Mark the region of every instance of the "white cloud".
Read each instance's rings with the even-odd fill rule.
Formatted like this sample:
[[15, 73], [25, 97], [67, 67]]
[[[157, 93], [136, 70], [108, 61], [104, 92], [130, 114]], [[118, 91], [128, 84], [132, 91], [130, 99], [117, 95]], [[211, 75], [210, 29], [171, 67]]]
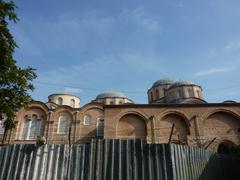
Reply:
[[226, 50], [239, 50], [240, 48], [240, 41], [232, 41], [228, 43], [224, 48]]
[[[99, 12], [93, 11], [83, 14], [79, 12], [65, 12], [54, 20], [46, 19], [32, 19], [28, 17], [23, 18], [19, 27], [22, 31], [16, 31], [16, 36], [21, 48], [23, 54], [31, 53], [35, 55], [42, 55], [44, 60], [48, 54], [52, 55], [60, 53], [72, 58], [76, 58], [80, 53], [89, 53], [90, 49], [94, 53], [99, 51], [99, 49], [108, 50], [112, 47], [120, 51], [127, 48], [132, 48], [136, 49], [140, 46], [145, 47], [147, 43], [151, 43], [156, 41], [156, 37], [151, 35], [161, 34], [162, 28], [158, 18], [151, 16], [145, 12], [144, 8], [137, 8], [129, 10], [125, 10], [113, 15], [103, 15]], [[25, 27], [31, 27], [31, 29], [25, 29]]]
[[77, 79], [77, 87], [91, 87], [94, 82], [106, 81], [110, 78], [110, 79], [114, 78], [119, 79], [125, 78], [129, 72], [140, 73], [154, 72], [162, 72], [162, 68], [161, 61], [157, 58], [152, 57], [146, 54], [138, 54], [127, 52], [119, 54], [114, 55], [102, 57], [92, 60], [91, 59], [87, 62], [69, 66], [56, 68], [49, 71], [43, 72], [39, 72], [38, 81], [45, 82], [60, 84], [66, 84], [64, 85], [75, 88], [74, 87]]
[[74, 93], [74, 94], [77, 93], [81, 93], [84, 91], [82, 89], [78, 88], [66, 87], [64, 90], [65, 93], [71, 93], [69, 94]]
[[140, 27], [148, 31], [156, 31], [161, 32], [162, 27], [160, 25], [159, 21], [155, 18], [148, 16], [145, 12], [143, 8], [137, 8], [133, 10], [124, 11], [119, 15], [117, 19], [124, 22], [129, 22], [135, 24], [136, 24]]
[[160, 72], [162, 69], [162, 65], [159, 56], [158, 58], [152, 57], [149, 55], [145, 55], [130, 53], [125, 53], [123, 54], [122, 54], [121, 58], [125, 65], [135, 70], [133, 71], [144, 72], [151, 71]]
[[175, 4], [175, 7], [180, 8], [184, 8], [186, 6], [181, 2], [179, 2]]
[[200, 71], [195, 74], [197, 76], [201, 76], [210, 75], [218, 73], [222, 73], [231, 72], [236, 70], [240, 67], [236, 66], [231, 66], [233, 67], [227, 67], [213, 68], [205, 70]]

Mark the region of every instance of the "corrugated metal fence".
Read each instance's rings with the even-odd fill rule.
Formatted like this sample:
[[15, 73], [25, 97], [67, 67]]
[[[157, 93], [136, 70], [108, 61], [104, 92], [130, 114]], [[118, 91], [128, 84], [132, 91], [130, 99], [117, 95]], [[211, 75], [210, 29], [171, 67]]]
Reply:
[[0, 180], [17, 179], [42, 180], [46, 179], [51, 180], [77, 179], [84, 180], [103, 180], [107, 179], [114, 180], [159, 180], [166, 179], [170, 180], [189, 179], [197, 179], [207, 177], [207, 173], [202, 173], [213, 153], [200, 149], [185, 146], [170, 144], [146, 144], [145, 141], [137, 140], [94, 140], [89, 144], [57, 145], [48, 145], [37, 147], [34, 145], [12, 145], [0, 148]]

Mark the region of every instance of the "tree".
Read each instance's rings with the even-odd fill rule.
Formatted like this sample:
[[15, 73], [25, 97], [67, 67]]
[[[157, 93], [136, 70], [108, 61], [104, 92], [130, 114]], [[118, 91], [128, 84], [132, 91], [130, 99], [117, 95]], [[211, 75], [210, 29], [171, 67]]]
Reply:
[[16, 7], [15, 3], [11, 1], [9, 2], [5, 2], [2, 0], [0, 0], [0, 117], [1, 121], [4, 117], [2, 116], [7, 116], [7, 120], [4, 123], [4, 127], [5, 129], [3, 137], [3, 143], [5, 139], [8, 130], [12, 130], [15, 126], [14, 119], [17, 111], [22, 107], [26, 106], [32, 100], [30, 95], [28, 94], [35, 89], [31, 81], [37, 77], [35, 71], [32, 67], [22, 68], [17, 65], [15, 60], [13, 56], [14, 50], [18, 47], [8, 27], [8, 23], [11, 21], [15, 23], [19, 20], [15, 12]]

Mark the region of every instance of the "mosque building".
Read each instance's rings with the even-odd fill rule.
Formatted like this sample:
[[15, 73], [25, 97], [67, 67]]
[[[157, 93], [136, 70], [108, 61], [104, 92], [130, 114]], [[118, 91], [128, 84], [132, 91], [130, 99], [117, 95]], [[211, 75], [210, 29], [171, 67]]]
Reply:
[[[136, 104], [129, 98], [121, 92], [108, 92], [97, 95], [96, 99], [81, 107], [80, 105], [81, 99], [74, 95], [61, 93], [48, 96], [48, 102], [33, 101], [27, 108], [23, 108], [18, 111], [15, 120], [17, 127], [8, 133], [6, 140], [13, 144], [23, 143], [28, 144], [32, 144], [36, 142], [37, 136], [45, 137], [47, 144], [89, 143], [93, 139], [145, 139], [147, 143], [174, 143], [203, 148], [215, 151], [240, 144], [240, 103], [232, 101], [226, 101], [222, 103], [208, 103], [204, 100], [202, 87], [190, 81], [176, 81], [171, 78], [164, 78], [155, 82], [147, 92], [148, 98], [148, 104]], [[3, 134], [3, 129], [0, 128], [0, 134]]]

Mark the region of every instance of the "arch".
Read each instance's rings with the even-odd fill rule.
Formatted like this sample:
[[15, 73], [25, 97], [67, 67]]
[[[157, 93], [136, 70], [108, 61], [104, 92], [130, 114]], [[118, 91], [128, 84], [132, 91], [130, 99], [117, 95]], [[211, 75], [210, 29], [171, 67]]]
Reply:
[[84, 116], [84, 120], [83, 124], [86, 125], [91, 125], [92, 121], [92, 119], [91, 115], [87, 114]]
[[210, 117], [212, 115], [216, 113], [218, 113], [222, 112], [230, 114], [235, 117], [239, 119], [240, 119], [240, 115], [236, 112], [235, 111], [226, 109], [218, 108], [219, 109], [215, 109], [210, 111], [206, 113], [202, 116], [204, 121]]
[[146, 139], [147, 135], [147, 127], [146, 120], [141, 116], [135, 113], [128, 113], [121, 117], [117, 125], [117, 133], [116, 131], [117, 138], [122, 139]]
[[186, 113], [182, 111], [174, 109], [170, 110], [167, 110], [159, 113], [156, 117], [156, 119], [160, 120], [165, 116], [171, 114], [175, 114], [183, 118], [188, 127], [188, 129], [191, 125], [189, 121], [190, 117], [186, 115]]
[[220, 143], [219, 144], [217, 150], [218, 153], [225, 154], [229, 154], [233, 152], [235, 147], [236, 147], [236, 144], [231, 141], [227, 140], [225, 140]]
[[35, 140], [37, 136], [42, 136], [44, 132], [45, 124], [47, 117], [47, 106], [42, 106], [42, 103], [37, 102], [33, 102], [26, 108], [22, 108], [18, 113], [16, 120], [19, 121], [16, 132], [15, 139], [28, 140]]
[[40, 101], [33, 101], [26, 107], [22, 107], [17, 113], [17, 118], [16, 118], [17, 120], [22, 118], [24, 117], [26, 112], [29, 111], [31, 111], [33, 109], [37, 109], [42, 112], [44, 113], [42, 114], [48, 115], [46, 114], [50, 111], [49, 110], [48, 106], [44, 103]]
[[[169, 142], [173, 143], [182, 144], [187, 144], [187, 137], [190, 133], [189, 125], [187, 120], [182, 114], [172, 112], [166, 114], [161, 118], [160, 125], [159, 133], [163, 136], [167, 138], [165, 139], [172, 140]], [[173, 129], [172, 135], [171, 135], [172, 127]], [[170, 137], [171, 136], [171, 139], [169, 139]]]
[[58, 97], [57, 102], [58, 105], [63, 105], [63, 98], [62, 97]]
[[89, 110], [96, 109], [103, 111], [104, 110], [103, 107], [104, 106], [102, 106], [98, 104], [99, 105], [94, 105], [90, 103], [85, 105], [82, 107], [82, 112], [83, 114]]
[[193, 97], [193, 89], [191, 88], [187, 88], [187, 91], [188, 97]]
[[60, 134], [68, 134], [69, 130], [69, 127], [72, 120], [70, 115], [68, 114], [70, 113], [61, 113], [58, 119], [58, 128], [57, 133]]
[[40, 101], [33, 101], [29, 104], [28, 105], [26, 109], [33, 107], [37, 107], [40, 108], [46, 112], [49, 110], [48, 106], [44, 103]]
[[66, 106], [68, 108], [65, 108], [65, 106], [61, 106], [62, 107], [57, 107], [57, 108], [53, 110], [54, 114], [56, 114], [56, 115], [58, 119], [60, 115], [65, 113], [69, 115], [72, 121], [74, 118], [74, 113], [77, 111], [72, 111], [72, 108], [68, 106]]
[[238, 115], [228, 110], [220, 110], [222, 111], [215, 110], [210, 114], [203, 120], [203, 124], [204, 134], [210, 136], [218, 136], [225, 137], [230, 136], [234, 137], [239, 137], [240, 133], [239, 131], [240, 129], [240, 119]]
[[40, 116], [36, 114], [34, 114], [31, 116], [26, 115], [22, 124], [21, 135], [20, 139], [25, 140], [33, 140], [37, 138], [37, 136], [39, 136], [43, 134], [43, 116]]
[[70, 101], [70, 105], [73, 109], [75, 106], [75, 101], [76, 100], [72, 99]]
[[118, 114], [115, 119], [118, 120], [122, 118], [124, 116], [128, 114], [134, 114], [139, 116], [145, 120], [147, 124], [148, 124], [148, 123], [150, 116], [149, 116], [145, 113], [139, 110], [139, 109], [133, 108], [135, 109], [123, 111]]
[[153, 96], [153, 92], [150, 92], [150, 100], [153, 101], [154, 100]]
[[160, 98], [159, 94], [159, 90], [157, 88], [156, 91], [156, 99], [159, 99]]
[[98, 137], [102, 138], [104, 134], [104, 120], [103, 116], [99, 116], [97, 119], [97, 137]]

